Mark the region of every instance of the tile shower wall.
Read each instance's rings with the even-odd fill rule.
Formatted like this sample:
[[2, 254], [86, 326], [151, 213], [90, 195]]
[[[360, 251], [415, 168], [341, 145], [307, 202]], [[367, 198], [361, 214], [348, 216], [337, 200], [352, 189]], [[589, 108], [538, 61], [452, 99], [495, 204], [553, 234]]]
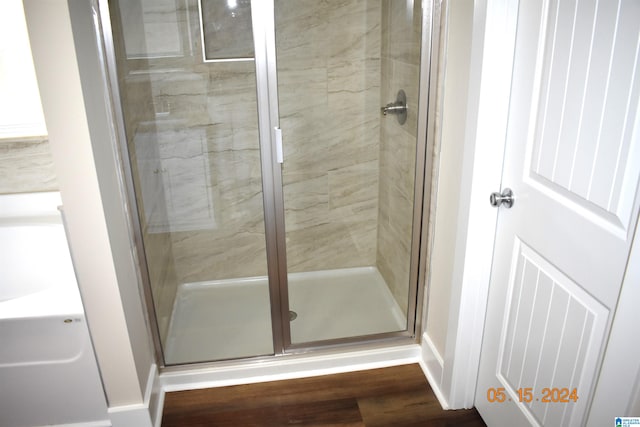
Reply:
[[58, 187], [53, 160], [48, 141], [46, 137], [9, 139], [0, 140], [0, 194], [6, 194], [51, 191], [57, 191]]
[[[401, 306], [407, 308], [416, 134], [420, 28], [420, 9], [406, 10], [409, 3], [390, 0], [276, 0], [276, 38], [278, 61], [279, 104], [286, 162], [283, 167], [288, 267], [293, 272], [377, 265]], [[177, 284], [266, 275], [266, 265], [254, 62], [204, 63], [201, 55], [197, 1], [140, 0], [126, 3], [145, 10], [145, 24], [170, 23], [178, 34], [154, 38], [154, 56], [129, 55], [127, 71], [120, 76], [134, 170], [143, 213], [146, 249], [149, 254], [159, 317], [169, 316]], [[408, 122], [400, 127], [392, 116], [381, 120], [380, 106], [394, 99], [398, 88], [406, 91], [409, 104]], [[127, 10], [125, 22], [135, 22], [136, 10]], [[126, 58], [126, 47], [121, 43], [121, 57]], [[144, 44], [140, 39], [130, 50]]]
[[[147, 59], [136, 55], [128, 61], [132, 67], [126, 80], [130, 109], [126, 115], [139, 115], [142, 110], [152, 114], [137, 120], [131, 119], [128, 128], [136, 130], [129, 137], [130, 151], [135, 155], [134, 166], [140, 205], [144, 206], [145, 250], [157, 250], [156, 245], [167, 248], [156, 261], [149, 262], [150, 270], [157, 271], [169, 267], [174, 275], [176, 284], [252, 276], [267, 275], [262, 199], [262, 190], [254, 62], [203, 62], [197, 1], [176, 2], [172, 0], [142, 0], [137, 3], [138, 11], [129, 9], [123, 16], [123, 22], [136, 26], [135, 13], [144, 24], [145, 33], [130, 31], [129, 50], [146, 53]], [[174, 290], [163, 292], [162, 288], [157, 289], [163, 313], [169, 312], [176, 294]], [[251, 33], [251, 27], [243, 27], [250, 19], [232, 30]], [[215, 52], [212, 46], [207, 46], [207, 51]], [[216, 22], [212, 17], [204, 22]], [[236, 56], [227, 50], [226, 55]]]
[[311, 271], [375, 265], [376, 253], [376, 227], [378, 212], [378, 195], [380, 99], [380, 34], [381, 0], [322, 1], [312, 0], [275, 0], [280, 122], [283, 133], [284, 157], [283, 174], [288, 268], [290, 272]]
[[392, 0], [382, 0], [382, 82], [381, 93], [383, 104], [395, 100], [397, 91], [403, 88], [407, 95], [408, 113], [407, 121], [401, 126], [392, 115], [383, 119], [380, 131], [380, 159], [379, 214], [377, 228], [377, 246], [376, 263], [402, 310], [407, 310], [411, 248], [411, 236], [412, 230], [416, 152], [421, 30], [421, 15], [420, 2], [407, 2]]
[[205, 179], [199, 192], [191, 183], [184, 186], [191, 194], [185, 196], [187, 205], [193, 205], [199, 201], [208, 200], [207, 204], [199, 209], [210, 213], [207, 226], [186, 227], [171, 233], [178, 275], [182, 283], [243, 277], [263, 276], [267, 274], [259, 139], [258, 134], [256, 88], [255, 83], [255, 66], [253, 62], [236, 62], [232, 63], [214, 63], [193, 69], [194, 79], [185, 79], [166, 85], [163, 90], [188, 125], [191, 138], [199, 138], [203, 144], [199, 152], [201, 167], [191, 169], [169, 185], [175, 188], [181, 178], [190, 182]]
[[[284, 134], [285, 162], [283, 173], [286, 217], [288, 266], [291, 272], [375, 265], [378, 206], [380, 71], [380, 0], [358, 0], [326, 2], [278, 0], [276, 4], [279, 94], [281, 125]], [[170, 228], [173, 259], [179, 283], [267, 275], [266, 264], [256, 104], [255, 67], [253, 62], [201, 63], [199, 45], [194, 53], [174, 62], [171, 72], [152, 73], [150, 77], [156, 108], [162, 108], [168, 119], [181, 121], [182, 136], [165, 136], [169, 159], [181, 155], [175, 145], [176, 140], [202, 141], [200, 147], [191, 147], [190, 157], [201, 159], [203, 166], [186, 168], [164, 182], [165, 193], [179, 193], [184, 197], [173, 205], [191, 207], [198, 201], [210, 200], [197, 211], [209, 211], [209, 226], [189, 226]], [[196, 3], [186, 13], [192, 23], [180, 28], [195, 30], [190, 39], [199, 41]], [[198, 178], [197, 173], [208, 178], [198, 191], [193, 184]], [[160, 173], [172, 172], [163, 166]], [[175, 215], [167, 223], [175, 225]]]

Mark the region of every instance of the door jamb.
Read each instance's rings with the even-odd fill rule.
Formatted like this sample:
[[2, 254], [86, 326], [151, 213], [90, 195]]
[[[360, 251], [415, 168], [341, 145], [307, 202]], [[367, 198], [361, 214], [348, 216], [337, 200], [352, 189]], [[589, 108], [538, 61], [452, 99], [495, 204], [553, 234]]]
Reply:
[[498, 212], [488, 204], [488, 194], [500, 188], [503, 162], [516, 29], [518, 2], [506, 0], [481, 0], [475, 2], [473, 15], [473, 43], [471, 47], [470, 75], [461, 187], [457, 238], [445, 353], [443, 358], [442, 375], [435, 387], [439, 389], [445, 406], [452, 409], [473, 407], [474, 402], [480, 358]]

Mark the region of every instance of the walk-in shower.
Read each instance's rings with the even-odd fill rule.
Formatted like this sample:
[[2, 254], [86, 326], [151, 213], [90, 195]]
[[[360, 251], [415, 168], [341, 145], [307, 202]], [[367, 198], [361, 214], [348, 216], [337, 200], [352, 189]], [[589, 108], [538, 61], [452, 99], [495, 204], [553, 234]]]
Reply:
[[[367, 340], [411, 338], [415, 335], [424, 196], [427, 82], [419, 77], [429, 58], [430, 8], [416, 0], [103, 0], [102, 25], [121, 134], [125, 173], [137, 223], [141, 262], [159, 345], [166, 365], [279, 354], [314, 347]], [[406, 99], [396, 98], [401, 89]]]

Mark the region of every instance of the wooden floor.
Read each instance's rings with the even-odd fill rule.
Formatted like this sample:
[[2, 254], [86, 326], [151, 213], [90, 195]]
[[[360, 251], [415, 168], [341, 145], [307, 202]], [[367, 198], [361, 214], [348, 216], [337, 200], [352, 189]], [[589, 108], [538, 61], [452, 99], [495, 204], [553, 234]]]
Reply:
[[165, 398], [162, 427], [183, 426], [220, 426], [224, 427], [303, 426], [367, 427], [388, 426], [400, 427], [407, 426], [485, 426], [476, 410], [443, 411], [418, 364], [387, 368], [291, 380], [207, 389], [167, 393]]

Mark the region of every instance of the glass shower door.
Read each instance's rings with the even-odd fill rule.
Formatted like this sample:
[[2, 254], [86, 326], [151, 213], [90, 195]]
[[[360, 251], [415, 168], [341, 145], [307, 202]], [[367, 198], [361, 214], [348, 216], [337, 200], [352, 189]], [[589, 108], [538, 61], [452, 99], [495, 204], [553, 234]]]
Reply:
[[[316, 1], [310, 0], [275, 0], [275, 33], [279, 120], [283, 143], [282, 188], [284, 204], [290, 337], [292, 346], [315, 342], [406, 331], [417, 284], [410, 283], [417, 141], [417, 107], [418, 103], [422, 12], [421, 2], [389, 0]], [[406, 121], [402, 123], [393, 114], [381, 115], [381, 106], [394, 101], [401, 88], [407, 94]]]
[[[99, 0], [108, 5], [113, 47], [112, 85], [117, 86], [124, 132], [123, 151], [132, 204], [136, 207], [147, 291], [157, 326], [157, 342], [168, 365], [272, 355], [304, 347], [378, 337], [411, 336], [416, 307], [419, 222], [422, 188], [418, 179], [424, 172], [424, 134], [417, 128], [422, 14], [421, 2], [390, 0]], [[407, 101], [395, 101], [403, 89]], [[391, 106], [383, 116], [380, 107]], [[278, 150], [281, 131], [283, 152]]]
[[255, 65], [250, 1], [246, 0], [129, 0], [109, 2], [120, 98], [126, 138], [126, 154], [130, 162], [130, 174], [139, 216], [139, 223], [159, 338], [167, 365], [274, 354], [266, 253], [260, 145], [258, 127]]

